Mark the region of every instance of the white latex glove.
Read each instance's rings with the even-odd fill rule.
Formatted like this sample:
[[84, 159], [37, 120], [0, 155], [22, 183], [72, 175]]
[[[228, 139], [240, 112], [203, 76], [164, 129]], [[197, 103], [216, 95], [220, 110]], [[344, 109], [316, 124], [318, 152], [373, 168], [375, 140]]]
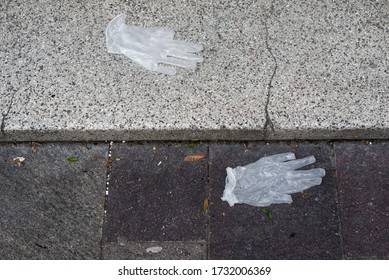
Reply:
[[197, 62], [202, 62], [203, 58], [195, 53], [199, 52], [204, 49], [201, 45], [177, 40], [173, 40], [174, 36], [174, 31], [166, 28], [144, 28], [125, 24], [125, 14], [120, 14], [110, 22], [106, 29], [106, 41], [108, 52], [115, 54], [122, 54], [149, 70], [165, 74], [174, 75], [176, 72], [175, 68], [166, 66], [166, 64], [195, 70]]
[[296, 171], [294, 170], [313, 163], [317, 160], [312, 156], [296, 160], [294, 153], [284, 153], [262, 158], [255, 162], [247, 165], [243, 167], [239, 166], [233, 169], [229, 167], [226, 169], [227, 174], [225, 190], [221, 199], [228, 202], [231, 207], [236, 203], [242, 203], [260, 207], [270, 206], [270, 204], [287, 203], [292, 203], [292, 199], [289, 194], [300, 192], [316, 185], [320, 185], [325, 174], [325, 169], [319, 168]]

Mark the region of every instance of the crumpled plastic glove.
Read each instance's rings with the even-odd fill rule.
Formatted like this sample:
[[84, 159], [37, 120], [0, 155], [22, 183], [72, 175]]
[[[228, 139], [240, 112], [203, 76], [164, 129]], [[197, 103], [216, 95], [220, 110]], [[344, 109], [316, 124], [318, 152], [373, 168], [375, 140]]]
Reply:
[[231, 207], [237, 203], [242, 203], [259, 207], [264, 207], [272, 204], [287, 203], [292, 203], [292, 198], [289, 194], [300, 192], [316, 185], [320, 185], [325, 174], [325, 170], [321, 168], [317, 168], [308, 170], [294, 170], [313, 163], [316, 161], [315, 156], [311, 156], [296, 160], [295, 153], [284, 153], [270, 156], [264, 157], [255, 162], [242, 167], [230, 168], [226, 169], [227, 173], [225, 189], [221, 199], [228, 202]]
[[108, 52], [115, 54], [123, 54], [128, 58], [149, 70], [165, 74], [174, 75], [177, 69], [164, 65], [170, 65], [192, 69], [196, 69], [196, 63], [203, 61], [203, 58], [195, 53], [202, 51], [203, 47], [201, 45], [177, 40], [173, 40], [174, 36], [174, 31], [166, 28], [144, 28], [125, 24], [126, 14], [120, 14], [110, 22], [106, 29], [106, 41]]

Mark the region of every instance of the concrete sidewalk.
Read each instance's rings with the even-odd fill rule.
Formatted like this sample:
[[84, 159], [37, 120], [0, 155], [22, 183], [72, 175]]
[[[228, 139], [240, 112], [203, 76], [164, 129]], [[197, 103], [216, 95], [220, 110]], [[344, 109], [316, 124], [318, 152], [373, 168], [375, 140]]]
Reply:
[[[0, 118], [1, 126], [0, 141], [32, 141], [174, 139], [297, 139], [389, 138], [389, 1], [383, 1], [247, 1], [117, 1], [49, 1], [7, 0], [0, 3], [1, 38], [0, 57]], [[194, 71], [180, 69], [175, 77], [148, 72], [124, 57], [106, 53], [104, 31], [109, 21], [121, 12], [128, 14], [128, 23], [141, 26], [165, 26], [175, 30], [177, 39], [204, 44], [204, 62]]]
[[[355, 142], [251, 142], [151, 143], [64, 143], [0, 144], [0, 259], [288, 259], [389, 259], [389, 168], [389, 141]], [[225, 186], [226, 168], [249, 164], [264, 156], [284, 152], [294, 152], [297, 158], [314, 155], [318, 161], [306, 168], [324, 167], [326, 175], [320, 185], [292, 195], [293, 203], [259, 207], [237, 204], [232, 207], [220, 199]], [[190, 155], [198, 160], [184, 160]]]

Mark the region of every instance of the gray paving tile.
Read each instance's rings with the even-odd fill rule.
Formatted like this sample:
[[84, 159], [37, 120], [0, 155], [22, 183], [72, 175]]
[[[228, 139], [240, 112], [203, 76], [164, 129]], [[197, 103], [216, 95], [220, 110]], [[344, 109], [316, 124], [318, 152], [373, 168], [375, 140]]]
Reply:
[[110, 182], [107, 211], [107, 219], [105, 237], [105, 242], [115, 242], [122, 237], [129, 241], [189, 241], [205, 239], [205, 218], [202, 207], [206, 195], [207, 181], [207, 158], [192, 162], [183, 161], [186, 156], [192, 154], [207, 154], [207, 146], [199, 145], [192, 149], [188, 148], [186, 144], [158, 145], [147, 144], [143, 145], [119, 144], [114, 143], [112, 151], [113, 162]]
[[[99, 258], [105, 195], [105, 166], [108, 148], [108, 144], [36, 144], [32, 147], [26, 143], [18, 145], [0, 145], [0, 213], [0, 258], [5, 259], [95, 259]], [[16, 157], [25, 157], [24, 164], [18, 164]], [[73, 162], [67, 161], [68, 157], [77, 157], [79, 161]]]
[[146, 242], [129, 242], [123, 238], [119, 238], [118, 242], [106, 243], [103, 247], [103, 258], [108, 260], [117, 259], [130, 259], [149, 260], [153, 259], [162, 260], [200, 260], [206, 258], [206, 241], [164, 241], [156, 242], [152, 241]]
[[[338, 231], [339, 220], [338, 220], [334, 179], [334, 169], [331, 160], [332, 151], [331, 147], [322, 143], [318, 144], [306, 144], [290, 145], [276, 143], [272, 144], [256, 144], [210, 145], [210, 165], [211, 201], [210, 207], [211, 221], [210, 259], [336, 259], [341, 258], [340, 239]], [[302, 193], [292, 195], [294, 202], [290, 205], [286, 204], [274, 205], [264, 208], [272, 213], [273, 217], [269, 219], [259, 208], [241, 204], [230, 207], [227, 203], [220, 200], [224, 187], [226, 174], [224, 169], [229, 166], [245, 165], [255, 161], [264, 156], [289, 151], [295, 152], [297, 158], [312, 155], [316, 156], [317, 162], [307, 168], [320, 167], [325, 168], [327, 173], [321, 185], [313, 187]]]
[[389, 257], [389, 149], [389, 143], [375, 143], [368, 145], [360, 142], [358, 143], [340, 143], [335, 145], [335, 151], [337, 171], [337, 176], [339, 188], [339, 198], [341, 210], [344, 249], [346, 258], [385, 258]]

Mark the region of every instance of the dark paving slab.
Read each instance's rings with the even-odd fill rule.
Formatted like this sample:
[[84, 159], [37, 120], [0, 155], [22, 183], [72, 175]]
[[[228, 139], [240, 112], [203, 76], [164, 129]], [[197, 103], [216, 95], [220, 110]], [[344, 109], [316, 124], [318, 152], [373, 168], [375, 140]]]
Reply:
[[[331, 160], [332, 154], [332, 148], [324, 143], [316, 144], [291, 144], [291, 145], [275, 143], [276, 144], [251, 144], [247, 146], [243, 144], [223, 145], [210, 145], [210, 165], [211, 201], [210, 208], [211, 222], [210, 259], [338, 259], [342, 257], [338, 230], [339, 222], [337, 211], [336, 194], [334, 179], [334, 168]], [[272, 206], [264, 208], [274, 214], [270, 220], [259, 208], [241, 204], [231, 207], [220, 199], [225, 186], [226, 166], [235, 167], [253, 162], [264, 156], [290, 151], [295, 152], [297, 158], [314, 155], [318, 161], [307, 168], [320, 167], [325, 168], [327, 173], [320, 186], [315, 186], [302, 193], [293, 194], [293, 204], [270, 205]]]
[[[0, 145], [0, 250], [0, 259], [99, 259], [105, 194], [105, 166], [108, 148], [108, 144], [44, 144], [31, 146], [27, 144], [18, 145]], [[25, 157], [24, 164], [19, 164], [15, 157]], [[68, 157], [77, 157], [79, 161], [71, 162], [67, 161]]]
[[206, 230], [206, 218], [203, 212], [202, 206], [207, 193], [207, 157], [197, 161], [189, 162], [184, 160], [185, 156], [197, 154], [207, 154], [208, 146], [200, 145], [189, 149], [187, 144], [157, 145], [150, 144], [142, 145], [115, 143], [112, 149], [112, 155], [113, 161], [110, 179], [105, 236], [105, 242], [119, 242], [118, 240], [123, 238], [129, 241], [186, 241], [205, 240]]
[[389, 147], [389, 143], [375, 143], [368, 145], [360, 142], [358, 143], [343, 143], [335, 144], [335, 149], [338, 185], [339, 185], [339, 198], [341, 210], [344, 250], [346, 258], [372, 258], [389, 257]]
[[119, 238], [117, 243], [106, 243], [103, 248], [104, 253], [103, 258], [108, 260], [119, 259], [128, 259], [151, 260], [155, 259], [158, 260], [201, 260], [206, 258], [206, 241], [178, 241], [170, 242], [172, 241], [154, 242], [153, 241], [147, 242], [129, 242], [123, 238]]

